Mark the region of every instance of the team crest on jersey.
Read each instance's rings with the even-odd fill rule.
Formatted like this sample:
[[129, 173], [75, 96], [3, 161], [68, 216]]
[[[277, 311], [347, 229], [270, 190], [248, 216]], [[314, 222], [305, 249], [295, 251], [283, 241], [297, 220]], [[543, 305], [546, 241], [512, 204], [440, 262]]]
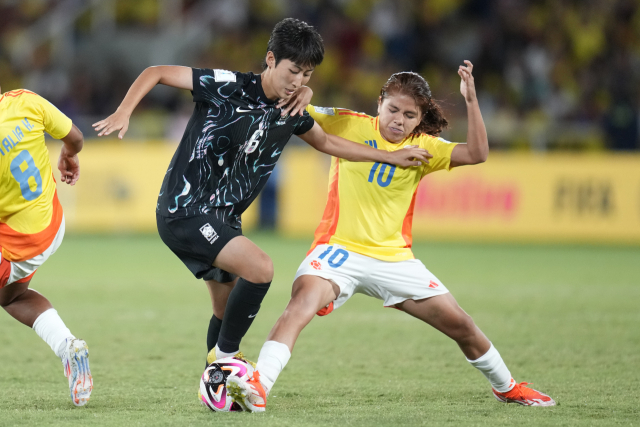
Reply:
[[331, 116], [335, 115], [334, 109], [330, 107], [318, 107], [314, 106], [314, 109], [316, 113], [318, 113], [326, 115], [331, 115]]
[[281, 118], [277, 121], [274, 123], [277, 125], [283, 125], [285, 124], [287, 119], [289, 118], [289, 114], [284, 115], [286, 116], [281, 116]]
[[220, 237], [217, 233], [209, 223], [208, 223], [204, 225], [199, 229], [203, 236], [212, 244]]
[[219, 69], [215, 69], [214, 72], [214, 78], [216, 82], [236, 82], [236, 75], [231, 71]]
[[314, 260], [310, 262], [310, 264], [313, 268], [317, 270], [321, 270], [322, 268], [322, 267], [321, 263], [317, 260]]

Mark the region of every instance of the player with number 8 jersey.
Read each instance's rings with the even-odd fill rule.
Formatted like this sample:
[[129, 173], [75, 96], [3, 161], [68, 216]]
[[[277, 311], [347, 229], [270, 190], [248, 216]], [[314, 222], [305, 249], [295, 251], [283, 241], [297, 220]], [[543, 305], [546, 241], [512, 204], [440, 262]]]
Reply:
[[1, 123], [0, 166], [0, 181], [2, 185], [0, 196], [0, 235], [3, 257], [10, 261], [23, 260], [39, 254], [50, 245], [62, 221], [62, 209], [58, 200], [47, 148], [44, 143], [44, 130], [57, 140], [65, 137], [71, 129], [71, 120], [65, 116], [51, 104], [34, 93], [24, 90], [16, 90], [3, 94], [0, 103], [3, 119]]
[[62, 241], [65, 227], [63, 211], [57, 196], [56, 186], [45, 141], [45, 132], [64, 142], [58, 164], [63, 182], [74, 185], [79, 177], [79, 166], [77, 154], [83, 147], [83, 136], [71, 120], [45, 99], [27, 90], [15, 90], [4, 93], [0, 99], [0, 305], [15, 319], [32, 328], [52, 349], [62, 361], [64, 374], [68, 378], [70, 397], [76, 406], [83, 406], [89, 399], [93, 384], [88, 362], [88, 349], [85, 341], [73, 336], [49, 301], [41, 294], [28, 287], [35, 272], [57, 249]]

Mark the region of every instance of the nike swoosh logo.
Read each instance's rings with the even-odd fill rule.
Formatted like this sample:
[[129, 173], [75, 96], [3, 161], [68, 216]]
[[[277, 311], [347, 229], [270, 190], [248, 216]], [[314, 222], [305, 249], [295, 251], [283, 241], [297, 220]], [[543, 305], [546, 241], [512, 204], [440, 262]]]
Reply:
[[237, 106], [236, 111], [240, 113], [247, 112], [251, 112], [254, 110], [244, 110], [239, 107], [238, 108]]
[[248, 318], [253, 318], [258, 314], [252, 314], [254, 315], [249, 315]]

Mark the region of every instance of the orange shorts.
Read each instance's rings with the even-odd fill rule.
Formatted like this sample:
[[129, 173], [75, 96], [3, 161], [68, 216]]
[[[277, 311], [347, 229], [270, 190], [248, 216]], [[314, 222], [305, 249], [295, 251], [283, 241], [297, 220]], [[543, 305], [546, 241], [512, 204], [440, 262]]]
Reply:
[[40, 254], [27, 260], [21, 261], [8, 261], [2, 254], [1, 246], [0, 249], [0, 289], [9, 284], [26, 282], [30, 280], [40, 266], [56, 251], [62, 242], [65, 230], [65, 222], [63, 217], [59, 228], [51, 244]]

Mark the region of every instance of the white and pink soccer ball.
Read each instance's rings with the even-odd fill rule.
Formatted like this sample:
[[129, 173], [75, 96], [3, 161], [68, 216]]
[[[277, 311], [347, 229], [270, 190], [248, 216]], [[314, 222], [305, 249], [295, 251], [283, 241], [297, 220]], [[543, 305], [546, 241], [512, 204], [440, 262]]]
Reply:
[[207, 366], [200, 380], [200, 395], [201, 403], [213, 411], [219, 412], [242, 411], [242, 407], [237, 403], [227, 394], [226, 381], [229, 376], [236, 376], [244, 380], [248, 380], [252, 375], [254, 370], [252, 366], [244, 360], [232, 357], [220, 359]]

